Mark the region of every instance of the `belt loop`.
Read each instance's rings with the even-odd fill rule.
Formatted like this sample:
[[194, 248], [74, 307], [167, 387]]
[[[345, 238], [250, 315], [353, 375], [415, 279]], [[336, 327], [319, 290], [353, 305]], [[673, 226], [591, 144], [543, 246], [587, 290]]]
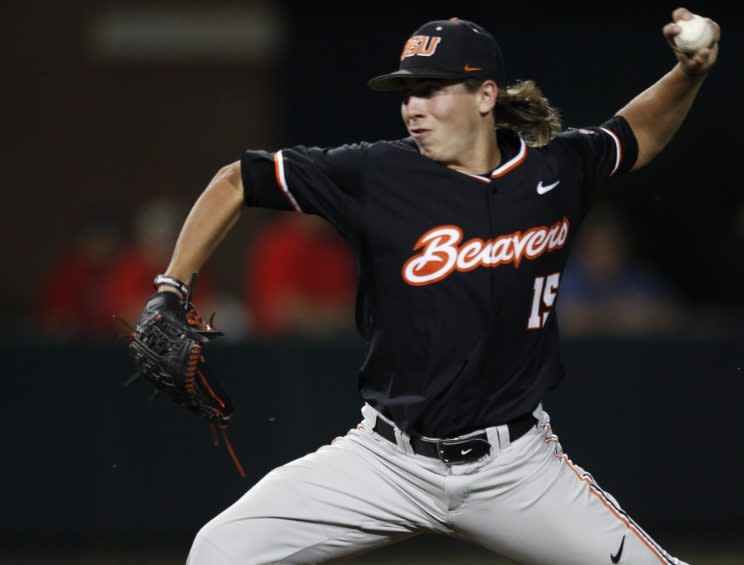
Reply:
[[491, 447], [490, 455], [493, 457], [500, 455], [503, 449], [503, 444], [499, 432], [499, 428], [502, 426], [493, 426], [485, 429], [488, 441]]
[[538, 427], [543, 430], [550, 422], [550, 418], [547, 412], [544, 411], [542, 402], [540, 402], [537, 407], [533, 412], [533, 415], [536, 419], [538, 423]]
[[499, 443], [502, 452], [510, 445], [511, 441], [508, 425], [501, 425], [497, 427], [497, 431], [499, 439]]
[[361, 409], [361, 411], [363, 418], [363, 427], [371, 433], [376, 423], [377, 415], [377, 411], [373, 408], [369, 404], [365, 402]]
[[408, 434], [401, 430], [395, 425], [394, 428], [398, 445], [405, 453], [410, 455], [415, 453], [414, 452], [410, 442], [410, 438]]
[[370, 433], [373, 431], [378, 418], [390, 424], [393, 428], [396, 440], [396, 445], [407, 454], [413, 454], [414, 452], [410, 443], [410, 439], [408, 435], [397, 427], [394, 423], [383, 416], [375, 409], [366, 402], [361, 412], [371, 421], [369, 428]]

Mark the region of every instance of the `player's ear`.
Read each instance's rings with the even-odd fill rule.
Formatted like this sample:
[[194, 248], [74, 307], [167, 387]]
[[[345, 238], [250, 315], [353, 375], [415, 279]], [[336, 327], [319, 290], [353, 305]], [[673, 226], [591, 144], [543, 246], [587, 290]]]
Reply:
[[498, 93], [498, 86], [493, 80], [486, 80], [481, 84], [477, 94], [477, 99], [480, 113], [483, 115], [490, 113], [495, 106]]

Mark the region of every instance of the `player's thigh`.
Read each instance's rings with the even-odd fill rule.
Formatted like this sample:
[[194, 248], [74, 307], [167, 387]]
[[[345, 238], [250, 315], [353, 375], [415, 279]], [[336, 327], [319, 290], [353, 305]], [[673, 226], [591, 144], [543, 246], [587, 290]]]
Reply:
[[493, 465], [478, 473], [479, 488], [484, 494], [463, 508], [457, 519], [458, 530], [468, 539], [522, 563], [561, 565], [595, 565], [599, 563], [612, 563], [613, 556], [618, 562], [636, 565], [681, 563], [670, 556], [623, 511], [615, 499], [599, 487], [589, 475], [563, 455], [559, 444], [549, 431], [535, 429], [513, 444], [501, 463], [496, 459]]
[[408, 537], [427, 525], [415, 506], [401, 496], [384, 464], [358, 444], [345, 437], [306, 456], [273, 470], [236, 502], [204, 526], [196, 536], [189, 557], [188, 565], [219, 565], [237, 563], [315, 563], [363, 551]]

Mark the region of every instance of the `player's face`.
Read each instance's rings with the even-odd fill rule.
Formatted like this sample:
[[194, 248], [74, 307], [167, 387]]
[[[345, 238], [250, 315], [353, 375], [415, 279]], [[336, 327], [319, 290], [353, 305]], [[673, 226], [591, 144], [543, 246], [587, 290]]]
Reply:
[[457, 163], [471, 148], [480, 118], [476, 94], [468, 91], [462, 82], [456, 83], [427, 79], [410, 80], [404, 87], [401, 112], [404, 123], [423, 155], [445, 164]]

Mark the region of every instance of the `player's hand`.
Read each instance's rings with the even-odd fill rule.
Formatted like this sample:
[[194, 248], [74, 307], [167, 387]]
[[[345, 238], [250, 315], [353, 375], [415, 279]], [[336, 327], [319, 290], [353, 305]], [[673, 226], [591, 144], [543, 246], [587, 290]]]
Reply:
[[[714, 21], [706, 17], [713, 30], [713, 39], [709, 46], [701, 48], [690, 54], [686, 53], [677, 46], [674, 41], [674, 37], [681, 32], [680, 27], [674, 23], [668, 23], [663, 28], [663, 33], [674, 53], [683, 71], [688, 75], [693, 76], [706, 74], [716, 61], [718, 54], [718, 45], [720, 37], [720, 26]], [[676, 22], [679, 20], [688, 20], [692, 17], [692, 13], [685, 8], [676, 8], [672, 13], [672, 21]]]
[[245, 477], [245, 472], [234, 452], [227, 436], [227, 426], [233, 410], [231, 402], [215, 377], [207, 373], [203, 347], [206, 343], [224, 334], [214, 329], [212, 321], [204, 322], [198, 314], [190, 300], [190, 294], [185, 300], [176, 293], [161, 291], [151, 295], [137, 324], [130, 334], [129, 351], [136, 373], [126, 381], [127, 385], [142, 376], [154, 385], [157, 392], [163, 392], [173, 400], [207, 421], [211, 425], [215, 440], [219, 431], [240, 474]]

